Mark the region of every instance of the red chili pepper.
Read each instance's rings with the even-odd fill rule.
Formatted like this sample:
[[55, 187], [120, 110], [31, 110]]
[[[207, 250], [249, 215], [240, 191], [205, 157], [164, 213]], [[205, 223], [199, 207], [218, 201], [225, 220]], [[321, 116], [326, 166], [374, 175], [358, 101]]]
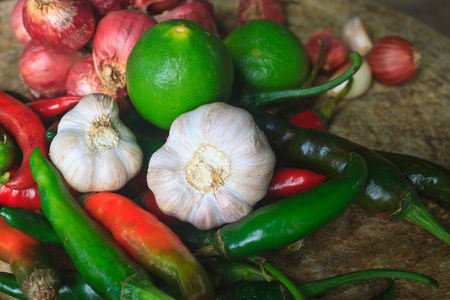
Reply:
[[40, 147], [45, 155], [48, 155], [49, 144], [46, 135], [46, 129], [36, 113], [25, 104], [0, 90], [0, 125], [8, 131], [15, 139], [21, 149], [23, 154], [23, 158], [21, 166], [14, 176], [5, 184], [8, 188], [15, 189], [25, 189], [33, 186], [35, 182], [30, 170], [29, 158], [32, 151], [35, 147]]
[[291, 123], [298, 127], [303, 128], [313, 128], [323, 130], [327, 129], [329, 123], [331, 118], [337, 107], [347, 94], [351, 88], [352, 82], [351, 78], [346, 85], [338, 94], [333, 96], [323, 105], [315, 109], [309, 110], [304, 110], [299, 112], [293, 117], [288, 120]]
[[102, 192], [88, 195], [84, 198], [83, 207], [91, 217], [109, 230], [117, 241], [122, 245], [133, 258], [153, 273], [164, 279], [167, 283], [180, 289], [183, 299], [215, 299], [212, 284], [204, 268], [196, 258], [173, 231], [152, 214], [139, 206], [129, 199], [116, 193]]
[[[39, 193], [37, 183], [28, 188], [19, 190], [9, 188], [5, 185], [0, 185], [0, 206], [11, 207], [20, 207], [28, 210], [33, 211], [37, 210], [41, 208], [41, 201]], [[12, 166], [11, 171], [9, 171], [11, 175], [14, 175], [18, 169], [20, 165], [17, 163]], [[69, 191], [74, 197], [78, 197], [82, 194], [70, 188], [69, 187]]]
[[324, 175], [313, 172], [309, 170], [304, 169], [288, 168], [280, 168], [275, 170], [271, 180], [267, 194], [268, 196], [289, 197], [312, 188], [324, 182], [326, 178]]
[[55, 117], [64, 113], [77, 104], [82, 98], [81, 96], [66, 95], [60, 97], [45, 99], [36, 100], [32, 102], [25, 104], [34, 111], [38, 115], [42, 122], [45, 122]]
[[327, 179], [324, 175], [316, 173], [306, 169], [288, 168], [279, 168], [274, 170], [274, 173], [270, 182], [269, 185], [268, 191], [264, 198], [259, 201], [255, 207], [256, 208], [261, 207], [284, 198], [289, 197], [310, 189], [324, 182]]
[[293, 117], [289, 119], [289, 122], [297, 126], [297, 127], [306, 128], [314, 128], [324, 130], [326, 129], [324, 121], [320, 115], [316, 111], [312, 110], [304, 110], [302, 111], [301, 111]]
[[60, 281], [52, 260], [51, 255], [46, 245], [14, 228], [7, 224], [4, 219], [0, 216], [0, 260], [9, 264], [14, 275], [22, 291], [27, 299], [54, 299], [57, 295], [59, 289]]

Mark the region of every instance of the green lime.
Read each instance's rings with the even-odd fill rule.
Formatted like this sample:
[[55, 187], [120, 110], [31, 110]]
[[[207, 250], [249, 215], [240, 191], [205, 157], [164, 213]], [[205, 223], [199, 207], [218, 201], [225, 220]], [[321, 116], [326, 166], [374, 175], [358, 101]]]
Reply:
[[145, 32], [139, 39], [132, 50], [128, 59], [126, 68], [127, 86], [131, 101], [138, 112], [146, 119], [155, 125], [164, 129], [168, 129], [175, 118], [181, 114], [194, 109], [204, 104], [221, 101], [228, 102], [231, 94], [233, 82], [233, 66], [231, 58], [224, 44], [215, 34], [205, 27], [192, 21], [178, 19], [165, 21], [153, 26]]
[[272, 20], [254, 20], [240, 26], [225, 37], [223, 41], [232, 57], [235, 75], [235, 88], [239, 89], [244, 88], [251, 88], [259, 90], [300, 88], [307, 79], [309, 72], [309, 63], [307, 55], [303, 45], [299, 38], [290, 30], [286, 27]]

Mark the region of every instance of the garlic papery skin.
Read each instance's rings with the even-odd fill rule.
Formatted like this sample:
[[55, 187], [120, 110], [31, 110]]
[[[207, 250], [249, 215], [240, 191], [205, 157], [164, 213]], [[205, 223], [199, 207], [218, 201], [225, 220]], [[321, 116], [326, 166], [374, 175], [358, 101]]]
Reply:
[[61, 173], [68, 184], [74, 189], [82, 193], [89, 192], [112, 191], [118, 190], [139, 172], [143, 162], [143, 152], [137, 143], [134, 135], [119, 119], [119, 110], [115, 101], [109, 96], [99, 93], [95, 93], [83, 97], [77, 105], [63, 116], [59, 123], [57, 133], [50, 145], [49, 155], [52, 162]]
[[366, 56], [369, 52], [373, 46], [372, 41], [367, 31], [367, 28], [364, 22], [361, 18], [357, 16], [349, 20], [344, 26], [342, 32], [342, 37], [344, 42], [348, 46], [351, 51], [356, 51], [362, 56]]
[[147, 179], [148, 186], [155, 196], [158, 207], [166, 214], [174, 216], [183, 221], [189, 222], [200, 229], [206, 230], [239, 220], [251, 211], [254, 204], [265, 196], [273, 173], [275, 162], [275, 156], [263, 132], [258, 128], [251, 115], [243, 109], [220, 102], [203, 105], [192, 111], [183, 114], [176, 118], [170, 128], [168, 139], [164, 145], [152, 155], [149, 164]]
[[[366, 93], [369, 89], [372, 83], [372, 72], [369, 64], [367, 60], [363, 58], [362, 63], [360, 67], [357, 72], [353, 76], [353, 81], [349, 91], [347, 93], [343, 98], [348, 100], [353, 99], [360, 97]], [[342, 74], [352, 66], [352, 62], [348, 62], [334, 73], [329, 79], [330, 81], [336, 78]], [[332, 89], [326, 92], [330, 97], [334, 96], [344, 89], [348, 82], [348, 79], [346, 81]]]

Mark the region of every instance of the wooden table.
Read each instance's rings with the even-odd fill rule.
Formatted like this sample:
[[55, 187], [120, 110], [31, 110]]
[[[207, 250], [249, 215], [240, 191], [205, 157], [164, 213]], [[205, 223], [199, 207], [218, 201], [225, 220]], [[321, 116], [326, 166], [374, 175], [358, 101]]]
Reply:
[[[357, 15], [364, 19], [374, 41], [386, 35], [399, 35], [411, 41], [422, 54], [422, 64], [414, 79], [402, 86], [390, 87], [374, 81], [369, 92], [361, 98], [344, 102], [335, 114], [330, 131], [373, 149], [391, 151], [415, 155], [450, 167], [450, 39], [411, 17], [371, 1], [357, 0], [296, 0], [284, 2], [288, 25], [304, 43], [314, 30], [329, 27], [338, 35], [347, 20]], [[401, 269], [419, 272], [433, 277], [440, 282], [440, 290], [434, 291], [420, 283], [404, 280], [398, 280], [396, 299], [450, 299], [450, 247], [424, 230], [404, 220], [378, 217], [352, 205], [344, 215], [333, 223], [318, 231], [307, 245], [296, 253], [283, 256], [271, 256], [270, 260], [297, 282], [306, 282], [353, 271], [371, 268], [382, 268]], [[15, 1], [0, 1], [0, 88], [26, 93], [18, 72], [18, 61], [23, 47], [14, 39], [9, 26], [9, 14]], [[349, 285], [326, 293], [317, 299], [367, 299], [381, 291], [387, 284], [387, 280], [371, 280]], [[219, 31], [224, 35], [237, 27], [237, 1], [214, 0]], [[423, 200], [437, 220], [450, 231], [450, 214], [427, 199]], [[7, 270], [9, 266], [2, 264], [0, 270]]]

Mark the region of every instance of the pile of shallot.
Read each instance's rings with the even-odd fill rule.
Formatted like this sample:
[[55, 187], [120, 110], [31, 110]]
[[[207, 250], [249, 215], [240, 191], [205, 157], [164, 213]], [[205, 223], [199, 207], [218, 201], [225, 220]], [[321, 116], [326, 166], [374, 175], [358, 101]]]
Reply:
[[[354, 51], [360, 53], [363, 57], [363, 62], [361, 67], [354, 76], [351, 88], [344, 98], [349, 99], [360, 97], [370, 88], [373, 77], [383, 84], [390, 85], [399, 85], [405, 83], [411, 79], [416, 72], [420, 64], [421, 57], [419, 52], [410, 42], [403, 38], [398, 36], [386, 36], [373, 43], [368, 32], [364, 21], [359, 17], [354, 17], [344, 25], [340, 36], [334, 33], [332, 29], [328, 28], [320, 29], [313, 32], [305, 45], [305, 49], [307, 53], [311, 65], [314, 65], [319, 56], [322, 47], [321, 43], [324, 43], [324, 56], [318, 72], [325, 75], [330, 75], [329, 81], [336, 78], [349, 68], [351, 64], [349, 60], [349, 52]], [[331, 96], [336, 95], [344, 88], [347, 83], [346, 82], [327, 92]]]
[[20, 75], [33, 100], [52, 98], [67, 95], [85, 96], [94, 93], [103, 93], [112, 97], [117, 102], [121, 112], [126, 112], [131, 106], [126, 85], [126, 62], [133, 47], [143, 32], [159, 22], [171, 19], [187, 19], [198, 22], [217, 34], [213, 5], [206, 0], [60, 0], [18, 0], [11, 14], [11, 27], [18, 41], [24, 45], [20, 61]]

